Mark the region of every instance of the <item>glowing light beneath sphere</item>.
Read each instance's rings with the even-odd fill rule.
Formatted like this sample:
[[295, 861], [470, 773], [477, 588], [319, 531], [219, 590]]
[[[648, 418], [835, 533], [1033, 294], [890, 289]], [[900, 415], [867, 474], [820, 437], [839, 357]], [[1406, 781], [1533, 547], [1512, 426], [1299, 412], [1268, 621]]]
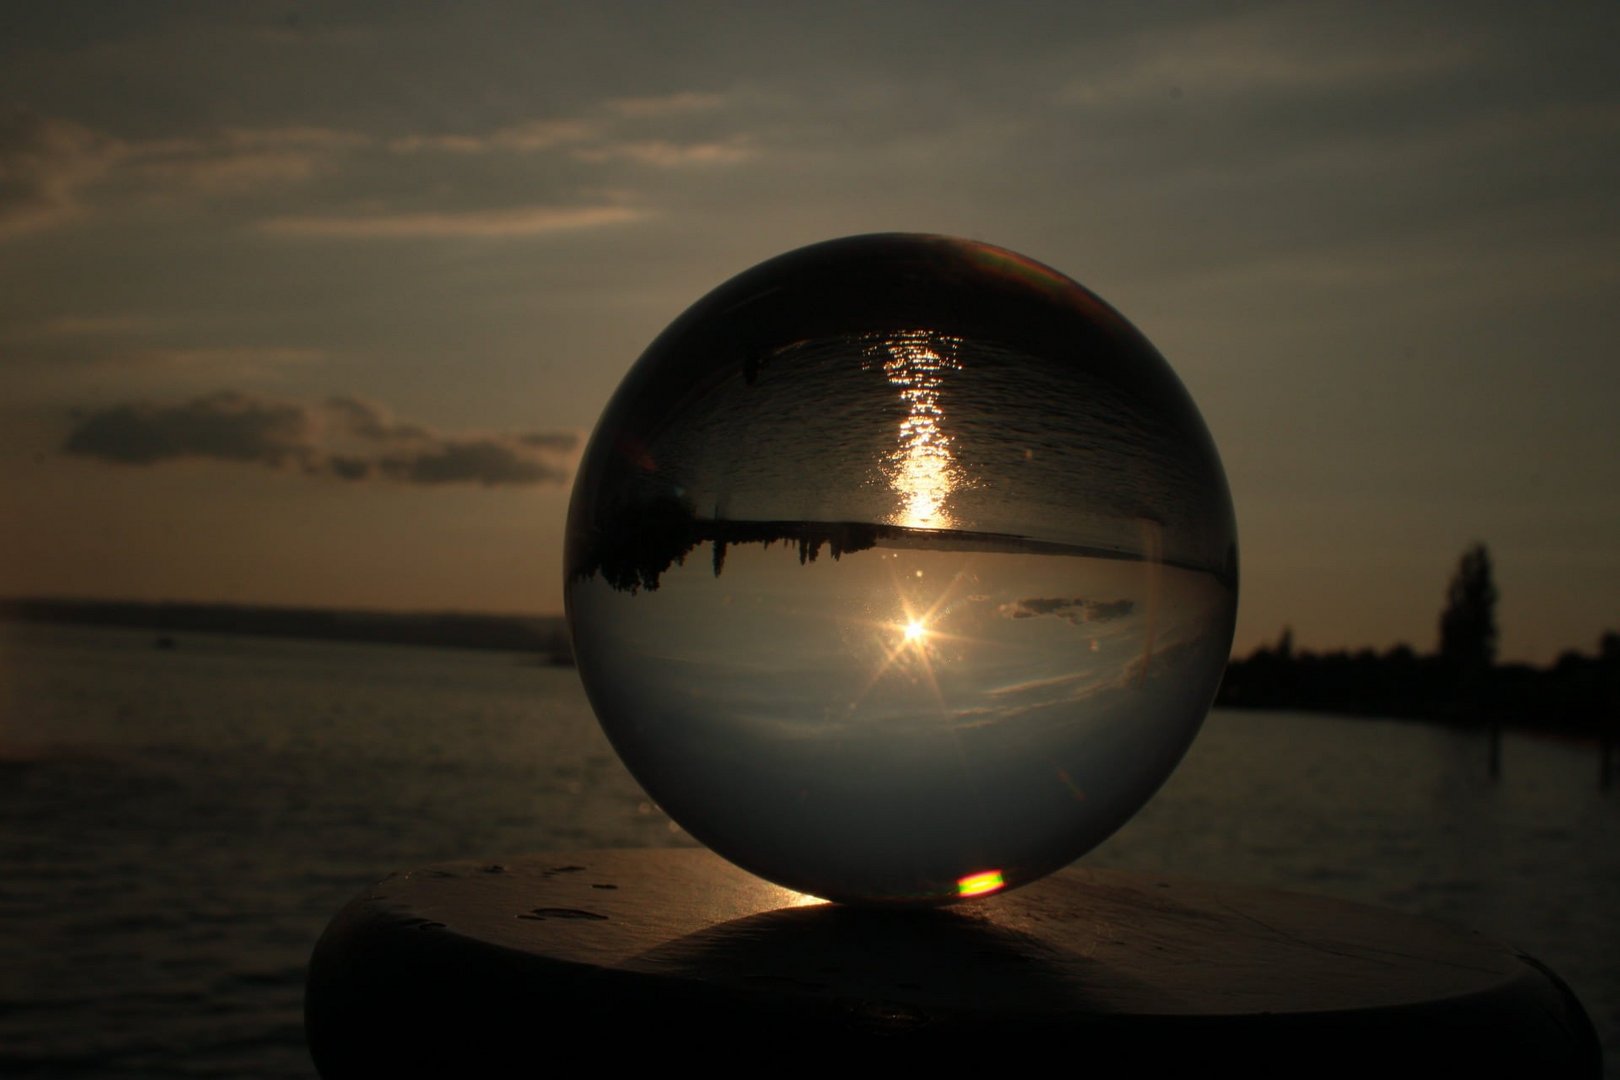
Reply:
[[987, 895], [1003, 888], [1005, 884], [1001, 870], [990, 870], [965, 876], [957, 881], [957, 895], [964, 898]]

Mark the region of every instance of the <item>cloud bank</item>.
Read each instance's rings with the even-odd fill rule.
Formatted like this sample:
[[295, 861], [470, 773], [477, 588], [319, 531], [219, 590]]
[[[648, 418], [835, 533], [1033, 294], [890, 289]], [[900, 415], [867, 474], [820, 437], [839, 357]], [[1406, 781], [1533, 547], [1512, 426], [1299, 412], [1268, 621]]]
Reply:
[[313, 404], [221, 392], [174, 404], [129, 403], [98, 410], [79, 417], [62, 446], [63, 453], [121, 465], [148, 466], [185, 460], [211, 460], [250, 464], [351, 481], [379, 479], [412, 484], [553, 485], [566, 482], [578, 435], [572, 432], [454, 433], [396, 419], [385, 407], [357, 397], [335, 397]]
[[0, 109], [0, 237], [49, 227], [69, 221], [80, 213], [79, 190], [101, 176], [108, 166], [105, 140], [87, 128], [68, 121], [44, 117], [19, 107]]
[[[269, 235], [349, 239], [534, 237], [620, 225], [651, 216], [623, 186], [649, 171], [706, 171], [740, 165], [758, 154], [749, 137], [729, 126], [720, 94], [685, 91], [660, 96], [607, 99], [569, 115], [542, 116], [484, 130], [419, 131], [393, 134], [294, 123], [279, 126], [215, 128], [163, 138], [131, 138], [0, 102], [0, 241], [85, 218], [158, 206], [246, 210], [252, 226]], [[543, 200], [512, 203], [489, 192], [538, 188]], [[401, 187], [397, 181], [403, 165], [421, 182]], [[429, 205], [411, 191], [426, 188], [434, 193]], [[452, 168], [444, 159], [464, 159]]]
[[627, 222], [643, 216], [642, 212], [623, 206], [599, 205], [595, 206], [535, 206], [478, 211], [337, 217], [308, 216], [275, 218], [263, 223], [262, 228], [272, 234], [329, 237], [467, 237], [490, 238], [539, 235]]
[[1134, 609], [1134, 601], [1126, 599], [1104, 601], [1087, 599], [1082, 597], [1052, 597], [1048, 598], [1026, 598], [998, 606], [998, 614], [1006, 618], [1021, 619], [1051, 615], [1065, 620], [1073, 624], [1108, 621], [1129, 615]]

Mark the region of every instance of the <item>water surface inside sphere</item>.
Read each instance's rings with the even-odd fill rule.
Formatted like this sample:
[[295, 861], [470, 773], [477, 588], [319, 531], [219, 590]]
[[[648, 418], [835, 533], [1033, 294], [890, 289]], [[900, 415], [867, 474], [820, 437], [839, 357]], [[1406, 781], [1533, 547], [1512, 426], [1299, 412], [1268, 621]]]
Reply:
[[613, 397], [585, 453], [569, 513], [566, 598], [582, 678], [608, 737], [647, 792], [692, 835], [742, 867], [802, 892], [852, 903], [942, 903], [1022, 884], [1071, 862], [1120, 826], [1161, 785], [1196, 733], [1225, 667], [1236, 612], [1237, 574], [1234, 516], [1217, 453], [1196, 408], [1164, 360], [1120, 315], [1066, 277], [998, 247], [940, 237], [890, 235], [843, 239], [789, 253], [744, 273], [700, 300], [650, 346]]

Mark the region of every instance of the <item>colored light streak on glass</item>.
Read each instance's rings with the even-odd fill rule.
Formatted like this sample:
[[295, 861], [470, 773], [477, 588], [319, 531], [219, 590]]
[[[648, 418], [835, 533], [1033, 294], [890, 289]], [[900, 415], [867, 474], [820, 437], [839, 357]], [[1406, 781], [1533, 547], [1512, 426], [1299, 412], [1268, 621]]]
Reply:
[[957, 892], [959, 897], [969, 897], [986, 895], [1001, 890], [1005, 884], [1001, 870], [990, 870], [965, 876], [957, 881]]
[[1052, 268], [1027, 257], [986, 245], [967, 243], [962, 248], [980, 267], [1013, 285], [1040, 291], [1053, 301], [1082, 310], [1090, 320], [1117, 333], [1135, 333], [1115, 311], [1084, 287]]
[[900, 331], [885, 338], [875, 352], [882, 356], [883, 371], [891, 384], [898, 388], [908, 413], [899, 425], [899, 448], [889, 455], [890, 481], [902, 504], [889, 523], [906, 527], [934, 529], [952, 527], [955, 523], [945, 508], [945, 500], [961, 482], [950, 447], [951, 439], [940, 427], [944, 415], [939, 400], [945, 371], [959, 370], [962, 364], [952, 355], [961, 340], [921, 330]]

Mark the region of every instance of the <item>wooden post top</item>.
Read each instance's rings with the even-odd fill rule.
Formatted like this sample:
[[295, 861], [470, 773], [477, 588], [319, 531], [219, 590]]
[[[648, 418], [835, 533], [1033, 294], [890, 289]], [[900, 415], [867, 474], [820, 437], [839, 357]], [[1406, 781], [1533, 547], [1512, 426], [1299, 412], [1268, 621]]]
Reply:
[[700, 1052], [716, 1067], [766, 1047], [787, 1066], [848, 1067], [852, 1054], [945, 1064], [1050, 1049], [1069, 1064], [1247, 1069], [1305, 1075], [1426, 1075], [1463, 1068], [1480, 1075], [1597, 1076], [1602, 1066], [1596, 1037], [1582, 1008], [1558, 977], [1528, 956], [1471, 932], [1386, 910], [1308, 896], [1076, 866], [1010, 893], [939, 909], [873, 911], [826, 904], [759, 880], [703, 849], [660, 849], [532, 855], [492, 862], [447, 863], [390, 876], [354, 900], [330, 924], [311, 960], [305, 1010], [311, 1053], [327, 1080], [429, 1066], [459, 1071], [547, 1054], [562, 1044], [586, 1049], [591, 1061], [656, 1064], [661, 1055]]

